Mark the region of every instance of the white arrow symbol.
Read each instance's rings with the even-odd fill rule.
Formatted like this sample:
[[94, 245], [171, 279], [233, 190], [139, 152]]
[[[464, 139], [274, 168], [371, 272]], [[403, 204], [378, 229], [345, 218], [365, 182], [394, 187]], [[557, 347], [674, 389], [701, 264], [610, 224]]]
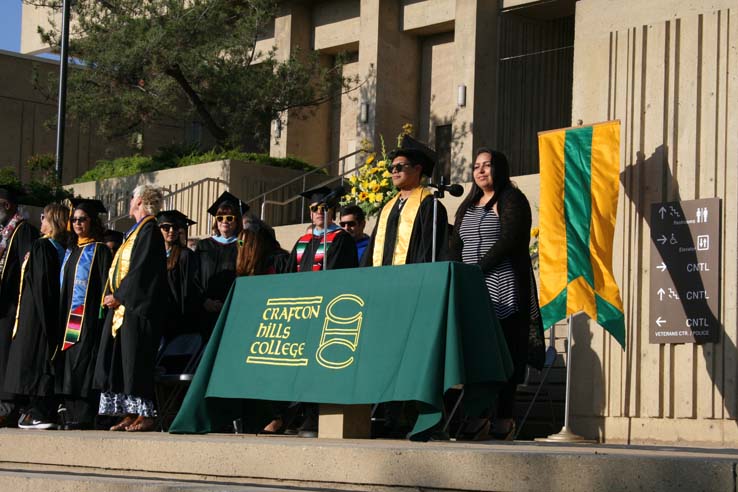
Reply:
[[659, 209], [658, 213], [659, 213], [662, 220], [663, 220], [665, 215], [667, 211], [665, 207], [663, 206]]
[[662, 262], [661, 264], [656, 266], [656, 268], [663, 272], [667, 269], [667, 267], [663, 261]]
[[659, 316], [656, 321], [656, 323], [660, 328], [662, 325], [662, 324], [666, 323], [666, 320], [663, 319]]
[[664, 296], [665, 292], [663, 288], [660, 288], [657, 292], [657, 293], [659, 296], [659, 300], [662, 301]]
[[668, 239], [665, 235], [662, 234], [661, 238], [658, 238], [657, 241], [662, 244], [662, 245], [666, 243]]

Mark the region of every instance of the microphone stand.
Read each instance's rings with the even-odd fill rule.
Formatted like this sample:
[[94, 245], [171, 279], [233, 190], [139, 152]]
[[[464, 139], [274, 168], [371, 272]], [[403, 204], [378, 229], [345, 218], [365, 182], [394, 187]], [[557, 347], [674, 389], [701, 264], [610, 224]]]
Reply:
[[437, 240], [437, 218], [438, 200], [444, 198], [445, 194], [444, 188], [445, 182], [445, 178], [441, 175], [440, 181], [440, 185], [433, 193], [433, 209], [432, 240], [432, 263], [436, 262]]

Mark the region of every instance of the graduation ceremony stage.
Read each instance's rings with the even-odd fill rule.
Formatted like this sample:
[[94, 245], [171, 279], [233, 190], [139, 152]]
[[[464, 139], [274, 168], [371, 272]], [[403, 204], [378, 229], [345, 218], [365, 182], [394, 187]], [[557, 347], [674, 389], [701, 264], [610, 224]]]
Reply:
[[511, 443], [412, 442], [399, 440], [355, 440], [305, 439], [294, 437], [214, 434], [206, 435], [134, 434], [103, 431], [34, 431], [14, 429], [0, 429], [0, 490], [17, 492], [32, 491], [193, 491], [216, 490], [240, 491], [275, 490], [458, 490], [481, 491], [534, 490], [588, 491], [603, 490], [735, 491], [738, 450], [638, 446], [537, 444], [522, 441]]

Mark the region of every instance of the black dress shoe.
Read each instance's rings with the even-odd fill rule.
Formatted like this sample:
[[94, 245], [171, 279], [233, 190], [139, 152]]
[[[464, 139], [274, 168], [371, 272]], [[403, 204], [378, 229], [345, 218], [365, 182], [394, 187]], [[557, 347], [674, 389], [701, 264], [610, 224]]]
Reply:
[[77, 422], [66, 422], [62, 427], [63, 430], [89, 430], [93, 427], [91, 423]]
[[315, 430], [307, 429], [303, 429], [298, 432], [299, 437], [304, 438], [316, 438], [318, 437], [318, 433], [317, 429]]

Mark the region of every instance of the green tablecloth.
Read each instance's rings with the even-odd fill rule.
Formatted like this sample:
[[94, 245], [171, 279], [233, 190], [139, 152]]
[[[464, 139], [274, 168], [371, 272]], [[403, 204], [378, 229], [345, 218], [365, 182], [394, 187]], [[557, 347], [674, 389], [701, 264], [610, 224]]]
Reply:
[[513, 368], [500, 326], [491, 311], [480, 268], [458, 263], [445, 262], [390, 267], [366, 268], [239, 278], [232, 288], [179, 413], [169, 431], [175, 433], [205, 433], [222, 428], [241, 408], [241, 399], [253, 399], [344, 404], [366, 404], [391, 401], [418, 401], [420, 414], [412, 433], [428, 429], [440, 421], [443, 393], [460, 382], [479, 391], [466, 395], [466, 405], [492, 403], [499, 383], [506, 381]]

